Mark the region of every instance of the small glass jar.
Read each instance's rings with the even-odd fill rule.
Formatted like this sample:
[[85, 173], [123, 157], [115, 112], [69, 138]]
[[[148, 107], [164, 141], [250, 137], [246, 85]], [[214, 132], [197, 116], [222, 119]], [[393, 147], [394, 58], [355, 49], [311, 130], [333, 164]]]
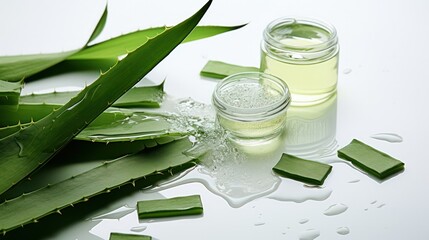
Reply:
[[256, 72], [246, 72], [229, 76], [222, 80], [215, 88], [212, 98], [213, 105], [216, 111], [218, 124], [226, 130], [229, 134], [229, 138], [237, 143], [246, 145], [263, 143], [280, 135], [284, 128], [286, 120], [286, 112], [290, 102], [291, 98], [287, 84], [279, 78], [268, 74]]
[[260, 71], [274, 75], [280, 78], [288, 84], [293, 100], [292, 105], [310, 105], [319, 103], [325, 101], [336, 92], [338, 73], [338, 62], [339, 48], [337, 34], [335, 29], [332, 25], [315, 20], [298, 18], [282, 18], [274, 21], [269, 24], [264, 31], [261, 46], [261, 60]]

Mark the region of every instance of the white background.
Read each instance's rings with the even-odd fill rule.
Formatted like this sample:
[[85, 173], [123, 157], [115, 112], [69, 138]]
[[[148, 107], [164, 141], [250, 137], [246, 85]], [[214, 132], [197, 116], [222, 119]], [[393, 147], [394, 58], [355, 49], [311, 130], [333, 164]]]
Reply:
[[[332, 189], [332, 194], [325, 201], [283, 202], [264, 198], [258, 199], [240, 208], [232, 208], [221, 198], [211, 193], [199, 184], [186, 185], [163, 192], [164, 197], [192, 194], [202, 194], [205, 212], [203, 217], [161, 222], [146, 223], [147, 229], [141, 233], [151, 235], [157, 239], [297, 239], [306, 229], [314, 229], [320, 233], [319, 239], [426, 239], [429, 195], [427, 187], [429, 180], [427, 173], [429, 156], [428, 151], [429, 122], [427, 94], [429, 77], [429, 52], [427, 46], [429, 16], [427, 12], [429, 5], [428, 1], [370, 0], [349, 1], [331, 0], [313, 0], [291, 1], [270, 0], [258, 1], [215, 0], [200, 25], [234, 25], [250, 23], [242, 29], [207, 39], [181, 45], [148, 76], [156, 82], [166, 78], [165, 89], [168, 95], [191, 98], [208, 104], [216, 81], [201, 78], [198, 73], [208, 60], [218, 60], [243, 65], [259, 66], [259, 46], [263, 29], [270, 21], [283, 16], [300, 16], [319, 19], [329, 22], [337, 28], [341, 47], [340, 56], [336, 138], [340, 147], [346, 145], [355, 137], [403, 161], [405, 165], [405, 172], [383, 182], [378, 182], [344, 164], [333, 164], [334, 170], [325, 182], [325, 187]], [[103, 8], [103, 1], [12, 1], [0, 0], [0, 55], [64, 51], [77, 48], [84, 43]], [[172, 25], [188, 17], [203, 5], [204, 1], [131, 0], [109, 1], [109, 14], [105, 30], [96, 41], [105, 39], [149, 26]], [[96, 78], [96, 73], [81, 72], [65, 74], [26, 85], [25, 92], [60, 86], [72, 86], [81, 85]], [[53, 233], [50, 239], [99, 239], [88, 232], [84, 218], [74, 224]], [[100, 237], [107, 239], [110, 231], [129, 231], [129, 226], [117, 220], [110, 220], [92, 231]], [[403, 143], [390, 143], [373, 139], [371, 135], [384, 132], [398, 134], [404, 138]], [[326, 216], [322, 213], [330, 206], [339, 203], [348, 205], [347, 212], [334, 216]], [[153, 195], [140, 193], [114, 204], [122, 205], [134, 199], [149, 198]], [[348, 235], [343, 236], [336, 233], [337, 227], [347, 227], [351, 230]], [[300, 224], [300, 219], [309, 219], [308, 223]], [[348, 182], [356, 179], [361, 181], [352, 184]]]

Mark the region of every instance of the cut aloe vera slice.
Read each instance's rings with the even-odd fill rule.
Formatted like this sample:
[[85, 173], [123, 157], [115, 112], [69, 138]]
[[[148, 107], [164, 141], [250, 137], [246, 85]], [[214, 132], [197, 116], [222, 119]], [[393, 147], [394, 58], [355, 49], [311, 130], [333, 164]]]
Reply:
[[330, 165], [314, 161], [304, 159], [291, 155], [287, 154], [283, 154], [279, 162], [274, 166], [273, 170], [280, 175], [289, 178], [306, 183], [316, 185], [322, 185], [332, 169]]
[[110, 235], [110, 236], [109, 240], [152, 240], [152, 238], [151, 236], [143, 235], [130, 234], [120, 233], [116, 233], [112, 232]]
[[202, 76], [213, 78], [221, 79], [226, 77], [230, 75], [242, 72], [258, 72], [259, 70], [258, 68], [254, 67], [240, 66], [226, 63], [218, 61], [213, 61], [209, 60], [206, 64], [201, 71], [200, 74]]
[[384, 179], [404, 169], [404, 163], [399, 160], [392, 157], [372, 147], [367, 145], [359, 140], [353, 139], [351, 143], [346, 146], [338, 151], [338, 157], [352, 162], [352, 164], [356, 166], [362, 170], [370, 174], [375, 176], [380, 179]]
[[166, 217], [183, 216], [190, 215], [198, 215], [203, 213], [203, 208], [200, 196], [198, 195], [192, 195], [190, 196], [178, 197], [167, 199], [161, 199], [140, 201], [137, 203], [137, 207], [139, 219], [155, 218]]

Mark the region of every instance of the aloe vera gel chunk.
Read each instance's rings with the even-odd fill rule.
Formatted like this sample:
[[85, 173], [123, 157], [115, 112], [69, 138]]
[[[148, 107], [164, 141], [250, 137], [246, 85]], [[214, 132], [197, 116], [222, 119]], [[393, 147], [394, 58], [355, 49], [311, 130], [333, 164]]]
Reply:
[[137, 208], [139, 219], [155, 218], [166, 217], [183, 216], [190, 215], [198, 215], [203, 213], [203, 208], [200, 196], [198, 195], [192, 195], [190, 196], [178, 197], [167, 199], [148, 200], [142, 201], [137, 202]]
[[291, 155], [284, 153], [281, 158], [279, 162], [274, 166], [273, 171], [277, 173], [282, 176], [289, 178], [306, 183], [316, 185], [322, 185], [332, 169], [330, 165], [314, 161], [304, 159]]
[[109, 240], [152, 240], [152, 238], [151, 236], [143, 235], [130, 234], [118, 233], [111, 233], [110, 236]]
[[362, 170], [370, 174], [375, 176], [380, 179], [386, 178], [404, 169], [404, 163], [399, 160], [392, 157], [372, 147], [367, 145], [359, 140], [353, 139], [351, 143], [339, 150], [338, 151], [338, 157], [352, 162], [352, 164], [356, 166]]

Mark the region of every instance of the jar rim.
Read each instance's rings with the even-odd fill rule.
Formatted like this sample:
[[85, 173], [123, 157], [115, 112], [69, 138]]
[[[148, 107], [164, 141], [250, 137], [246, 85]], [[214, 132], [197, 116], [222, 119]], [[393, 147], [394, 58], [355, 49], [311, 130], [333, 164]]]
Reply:
[[[288, 49], [300, 50], [308, 52], [317, 51], [322, 51], [336, 45], [338, 41], [337, 32], [334, 26], [328, 23], [322, 21], [309, 18], [297, 17], [285, 17], [274, 20], [268, 24], [263, 33], [263, 37], [266, 44], [270, 45], [270, 46], [279, 50]], [[271, 30], [278, 26], [285, 25], [290, 25], [293, 24], [299, 24], [313, 26], [320, 29], [326, 31], [329, 35], [327, 40], [320, 43], [309, 44], [304, 47], [299, 45], [299, 47], [283, 43], [274, 38], [271, 34]]]
[[[276, 115], [285, 111], [289, 105], [291, 99], [291, 95], [287, 84], [279, 78], [269, 74], [261, 72], [243, 72], [241, 73], [234, 74], [225, 78], [217, 84], [212, 97], [212, 102], [217, 112], [223, 116], [232, 119], [242, 121], [256, 121], [265, 119]], [[264, 106], [249, 108], [235, 106], [225, 101], [221, 96], [221, 91], [226, 87], [232, 84], [239, 84], [245, 82], [258, 82], [262, 79], [270, 83], [275, 84], [276, 88], [280, 89], [281, 94], [282, 94], [280, 98], [274, 102]]]

